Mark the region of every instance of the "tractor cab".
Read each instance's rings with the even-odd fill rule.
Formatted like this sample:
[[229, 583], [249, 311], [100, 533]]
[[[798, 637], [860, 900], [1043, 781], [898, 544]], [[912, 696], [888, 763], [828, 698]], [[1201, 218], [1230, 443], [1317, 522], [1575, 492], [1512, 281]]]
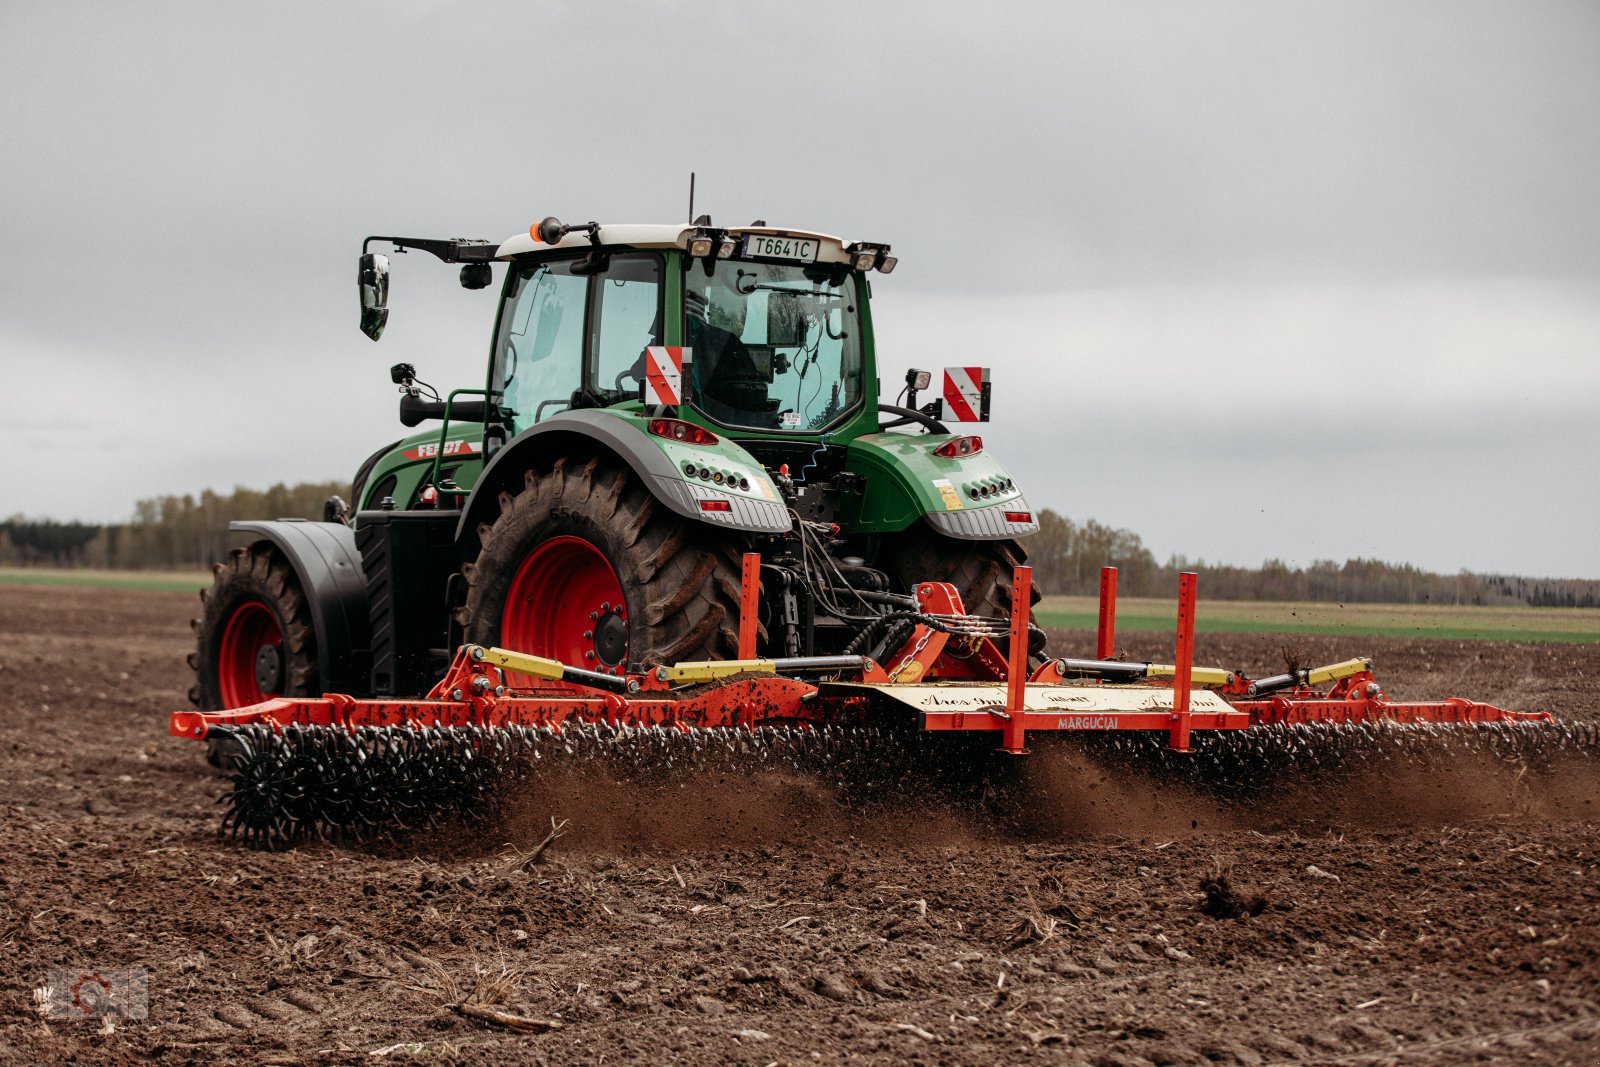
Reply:
[[[488, 389], [498, 395], [506, 432], [512, 436], [563, 412], [623, 405], [677, 407], [691, 420], [738, 435], [814, 435], [840, 431], [869, 399], [870, 322], [864, 271], [895, 266], [886, 246], [849, 244], [828, 236], [765, 228], [717, 229], [703, 216], [699, 226], [611, 226], [568, 230], [546, 219], [546, 241], [537, 228], [502, 244], [497, 254], [509, 264], [493, 342]], [[674, 348], [673, 381], [652, 380], [650, 350]]]
[[[508, 262], [490, 358], [487, 421], [497, 426], [490, 439], [513, 436], [562, 412], [665, 400], [686, 405], [690, 418], [734, 432], [778, 436], [836, 433], [874, 397], [866, 270], [892, 271], [896, 261], [886, 246], [764, 226], [719, 230], [704, 216], [693, 226], [564, 226], [552, 218], [494, 247], [482, 242], [373, 238], [463, 262], [462, 285], [481, 289], [490, 257]], [[363, 329], [376, 340], [387, 317], [388, 257], [364, 253], [362, 264]], [[678, 348], [682, 362], [681, 392], [651, 393], [648, 350], [659, 347]], [[412, 418], [442, 416], [444, 411], [411, 404]]]

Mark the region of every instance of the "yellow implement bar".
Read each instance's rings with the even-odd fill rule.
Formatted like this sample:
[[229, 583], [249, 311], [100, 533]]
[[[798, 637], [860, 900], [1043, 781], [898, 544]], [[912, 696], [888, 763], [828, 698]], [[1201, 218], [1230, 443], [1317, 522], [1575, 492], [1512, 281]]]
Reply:
[[[1234, 673], [1223, 669], [1196, 666], [1191, 669], [1191, 681], [1194, 685], [1207, 688], [1224, 686], [1234, 681]], [[1176, 673], [1176, 666], [1165, 664], [1149, 664], [1145, 675], [1150, 678], [1173, 678]]]
[[683, 662], [658, 668], [656, 673], [659, 680], [676, 683], [700, 683], [712, 681], [742, 673], [776, 673], [777, 665], [773, 659], [746, 659], [744, 660], [702, 661]]
[[1349, 677], [1356, 674], [1371, 670], [1372, 662], [1367, 658], [1357, 658], [1330, 665], [1311, 669], [1306, 674], [1307, 684], [1318, 685]]
[[486, 663], [533, 677], [555, 681], [562, 680], [567, 672], [567, 666], [558, 661], [493, 647], [473, 646], [469, 654], [475, 662]]

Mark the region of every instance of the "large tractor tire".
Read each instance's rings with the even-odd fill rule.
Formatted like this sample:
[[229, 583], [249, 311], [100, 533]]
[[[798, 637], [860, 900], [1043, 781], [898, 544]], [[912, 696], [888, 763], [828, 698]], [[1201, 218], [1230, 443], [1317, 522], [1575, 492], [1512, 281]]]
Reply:
[[[271, 542], [259, 542], [249, 548], [235, 548], [226, 562], [215, 564], [212, 589], [202, 591], [203, 615], [190, 621], [197, 636], [197, 649], [187, 658], [197, 677], [189, 692], [190, 701], [203, 710], [243, 707], [278, 696], [302, 696], [317, 692], [317, 648], [307, 600], [291, 564]], [[208, 759], [214, 765], [225, 769], [236, 753], [215, 743], [208, 747]]]
[[617, 674], [684, 660], [731, 658], [737, 651], [740, 572], [738, 550], [724, 533], [674, 514], [648, 492], [631, 470], [609, 457], [558, 460], [548, 472], [528, 470], [522, 492], [499, 494], [500, 517], [477, 528], [482, 552], [463, 568], [470, 586], [460, 618], [468, 641], [555, 659], [575, 667]]
[[[886, 537], [880, 563], [899, 591], [910, 591], [918, 582], [931, 581], [953, 584], [969, 614], [1000, 618], [1010, 618], [1014, 568], [1025, 563], [1026, 553], [1015, 540], [987, 541], [959, 540], [942, 535], [920, 522], [901, 534]], [[1043, 654], [1043, 633], [1034, 630], [1030, 644], [1031, 657], [1036, 660]], [[1031, 605], [1041, 598], [1036, 583], [1031, 588], [1030, 618], [1032, 622]], [[1003, 649], [1009, 643], [1003, 638], [999, 643]]]
[[213, 588], [201, 592], [203, 616], [190, 622], [197, 635], [197, 649], [187, 660], [197, 674], [188, 696], [202, 710], [243, 707], [277, 696], [312, 695], [317, 684], [317, 659], [314, 630], [306, 598], [289, 560], [270, 542], [259, 542], [249, 548], [235, 548], [226, 563], [214, 564]]

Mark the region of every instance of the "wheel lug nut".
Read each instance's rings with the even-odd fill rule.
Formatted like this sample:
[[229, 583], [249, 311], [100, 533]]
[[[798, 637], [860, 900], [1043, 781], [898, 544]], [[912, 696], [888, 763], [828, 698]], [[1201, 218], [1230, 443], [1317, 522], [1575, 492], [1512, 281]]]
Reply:
[[601, 612], [606, 612], [610, 610], [610, 606], [609, 602], [602, 602], [600, 608]]
[[597, 621], [599, 617], [599, 611], [591, 611], [588, 616], [591, 621]]
[[587, 630], [583, 632], [583, 639], [592, 639], [594, 636], [594, 630]]
[[587, 650], [584, 654], [586, 660], [594, 660], [596, 657], [596, 653], [592, 650]]

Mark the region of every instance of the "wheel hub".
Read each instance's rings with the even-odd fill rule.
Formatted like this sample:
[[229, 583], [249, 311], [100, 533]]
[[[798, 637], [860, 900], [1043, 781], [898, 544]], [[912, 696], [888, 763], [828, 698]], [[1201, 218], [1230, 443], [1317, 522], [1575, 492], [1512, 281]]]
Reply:
[[281, 646], [276, 644], [267, 644], [260, 648], [255, 656], [254, 671], [256, 685], [263, 694], [277, 694], [282, 691], [283, 669], [283, 660]]
[[605, 604], [593, 631], [594, 650], [600, 664], [608, 668], [620, 665], [626, 659], [628, 640], [628, 626], [620, 611]]

